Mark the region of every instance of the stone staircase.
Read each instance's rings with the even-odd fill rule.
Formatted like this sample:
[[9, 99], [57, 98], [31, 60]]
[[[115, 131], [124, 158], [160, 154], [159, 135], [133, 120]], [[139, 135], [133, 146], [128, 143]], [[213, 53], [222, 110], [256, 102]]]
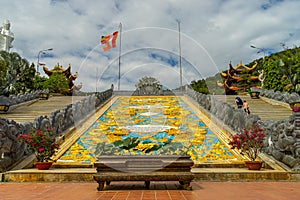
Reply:
[[[277, 167], [266, 165], [260, 171], [248, 170], [242, 162], [231, 164], [219, 164], [207, 163], [193, 167], [192, 171], [195, 176], [194, 181], [299, 181], [300, 179], [299, 174], [290, 172], [290, 169], [276, 165]], [[90, 165], [82, 167], [76, 165], [67, 167], [64, 167], [54, 164], [50, 170], [39, 170], [32, 168], [10, 171], [1, 174], [1, 181], [14, 182], [38, 182], [42, 181], [51, 182], [94, 182], [93, 175], [96, 174], [96, 169]], [[20, 107], [7, 114], [0, 114], [0, 117], [12, 119], [18, 122], [29, 121], [33, 121], [36, 116], [45, 115], [49, 115], [53, 110], [62, 108], [71, 103], [85, 97], [77, 97], [77, 99], [73, 99], [72, 97], [61, 97], [50, 97], [49, 100], [39, 100], [27, 106]], [[293, 112], [286, 106], [276, 102], [269, 102], [263, 98], [257, 99], [252, 99], [247, 95], [241, 95], [240, 97], [248, 102], [252, 113], [260, 116], [262, 120], [272, 120], [276, 121], [288, 118]], [[215, 97], [220, 100], [225, 101], [234, 105], [234, 100], [235, 96], [221, 96], [216, 95]]]
[[64, 108], [68, 105], [80, 100], [84, 98], [86, 98], [86, 96], [50, 96], [48, 100], [33, 100], [19, 106], [15, 106], [12, 110], [11, 108], [8, 113], [0, 113], [0, 118], [5, 118], [13, 120], [17, 122], [33, 122], [36, 117], [40, 116], [45, 115], [49, 116], [54, 110], [59, 110]]
[[[276, 121], [283, 120], [288, 118], [292, 115], [292, 111], [289, 107], [289, 105], [282, 102], [280, 102], [262, 97], [261, 97], [257, 99], [253, 99], [248, 95], [238, 95], [242, 100], [246, 100], [248, 102], [251, 113], [252, 114], [258, 115], [263, 121], [267, 120], [271, 120]], [[219, 100], [224, 101], [235, 106], [235, 99], [236, 95], [225, 95], [227, 96], [221, 95], [215, 95], [214, 97]]]
[[[267, 120], [271, 120], [276, 121], [283, 120], [289, 118], [293, 113], [288, 104], [281, 102], [273, 100], [268, 99], [263, 97], [261, 97], [257, 99], [253, 99], [248, 95], [238, 95], [242, 100], [246, 100], [248, 102], [251, 113], [252, 114], [258, 115], [263, 121]], [[235, 106], [234, 100], [237, 95], [225, 95], [227, 96], [221, 95], [215, 95], [214, 97], [219, 100], [225, 101], [226, 102]]]

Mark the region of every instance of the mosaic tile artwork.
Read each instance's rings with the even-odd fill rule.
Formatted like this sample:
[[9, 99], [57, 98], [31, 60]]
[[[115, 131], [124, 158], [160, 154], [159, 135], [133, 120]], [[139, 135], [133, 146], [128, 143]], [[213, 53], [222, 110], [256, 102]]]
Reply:
[[189, 154], [195, 163], [201, 163], [233, 160], [235, 157], [229, 150], [216, 136], [195, 114], [181, 99], [175, 96], [169, 97], [138, 97], [121, 97], [108, 109], [98, 119], [60, 158], [57, 162], [95, 163], [98, 155], [184, 155]]

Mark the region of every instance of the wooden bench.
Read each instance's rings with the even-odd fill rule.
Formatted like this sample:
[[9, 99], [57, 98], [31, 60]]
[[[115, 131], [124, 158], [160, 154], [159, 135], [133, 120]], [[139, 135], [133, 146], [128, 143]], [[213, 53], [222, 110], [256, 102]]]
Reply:
[[194, 179], [194, 175], [191, 172], [191, 168], [194, 164], [190, 157], [191, 156], [182, 156], [165, 155], [161, 156], [99, 156], [98, 161], [94, 163], [94, 167], [97, 169], [97, 173], [94, 176], [94, 180], [98, 182], [98, 191], [104, 190], [104, 184], [109, 185], [113, 181], [144, 181], [147, 189], [151, 188], [150, 187], [150, 181], [178, 181], [182, 185], [184, 189], [188, 190], [192, 189], [190, 185], [191, 181]]

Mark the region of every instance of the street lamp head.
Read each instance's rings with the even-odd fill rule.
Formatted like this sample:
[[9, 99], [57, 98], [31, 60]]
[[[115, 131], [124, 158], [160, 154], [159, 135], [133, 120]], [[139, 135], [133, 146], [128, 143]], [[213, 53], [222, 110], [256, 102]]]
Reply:
[[41, 66], [45, 66], [47, 64], [43, 63], [39, 63], [41, 62], [37, 63]]
[[39, 53], [45, 53], [45, 51], [52, 51], [53, 49], [54, 48], [50, 48], [48, 49], [40, 50]]
[[38, 54], [37, 69], [37, 75], [39, 75], [39, 66], [41, 65], [43, 66], [46, 65], [39, 62], [40, 54], [46, 54], [45, 50], [46, 51], [51, 51], [54, 49], [52, 48], [47, 48], [49, 49], [40, 50]]
[[252, 45], [249, 47], [253, 48], [257, 48], [255, 46]]

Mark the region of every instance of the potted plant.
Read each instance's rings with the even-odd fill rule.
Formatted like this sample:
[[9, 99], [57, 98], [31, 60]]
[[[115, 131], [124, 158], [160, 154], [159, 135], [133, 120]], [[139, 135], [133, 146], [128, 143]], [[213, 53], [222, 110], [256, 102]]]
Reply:
[[293, 112], [300, 112], [300, 101], [297, 101], [289, 103], [290, 106]]
[[27, 133], [19, 135], [18, 139], [20, 140], [18, 141], [24, 142], [27, 144], [28, 150], [35, 153], [37, 162], [35, 162], [35, 166], [39, 169], [48, 169], [51, 167], [52, 163], [51, 157], [55, 154], [59, 147], [59, 142], [53, 137], [54, 133], [54, 129], [44, 129], [46, 130], [33, 129], [32, 132]]
[[[247, 165], [248, 169], [260, 169], [262, 166], [262, 162], [257, 160], [258, 155], [264, 147], [264, 139], [265, 137], [264, 130], [257, 125], [254, 125], [253, 127], [247, 128], [244, 127], [240, 133], [238, 133], [232, 137], [232, 139], [229, 143], [230, 146], [231, 144], [231, 149], [237, 149], [242, 155], [246, 155], [250, 160], [251, 161], [245, 161], [246, 166]], [[250, 166], [254, 164], [257, 167]]]

